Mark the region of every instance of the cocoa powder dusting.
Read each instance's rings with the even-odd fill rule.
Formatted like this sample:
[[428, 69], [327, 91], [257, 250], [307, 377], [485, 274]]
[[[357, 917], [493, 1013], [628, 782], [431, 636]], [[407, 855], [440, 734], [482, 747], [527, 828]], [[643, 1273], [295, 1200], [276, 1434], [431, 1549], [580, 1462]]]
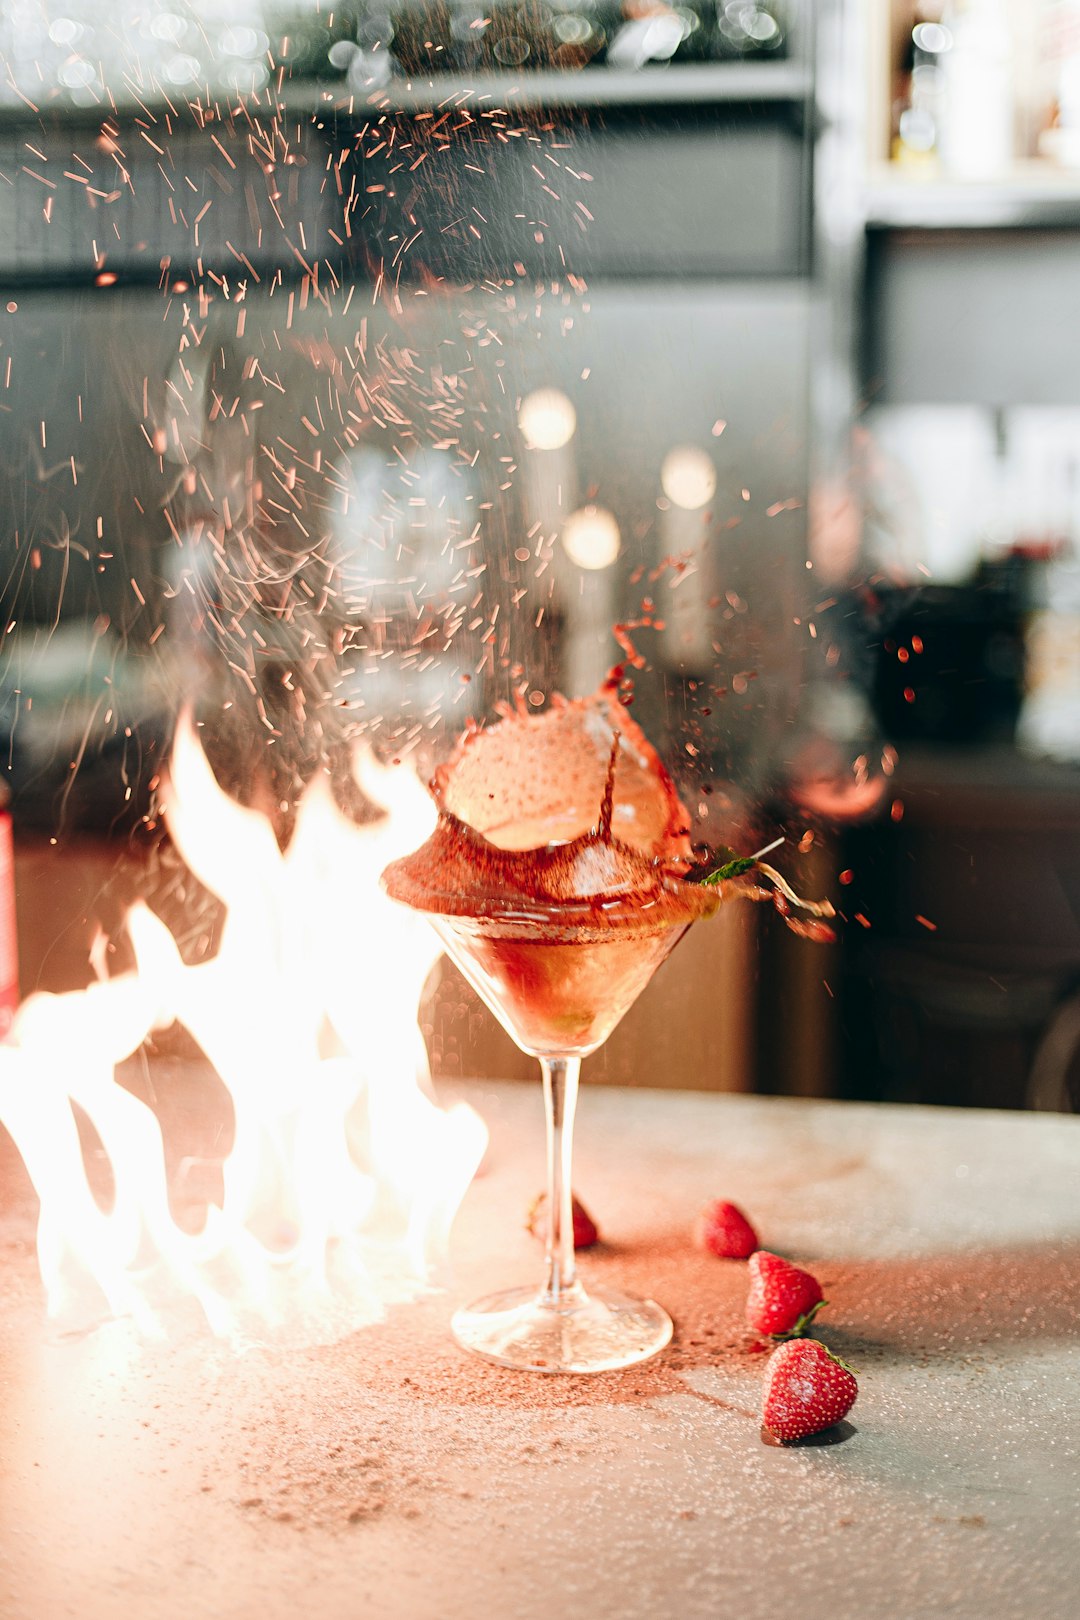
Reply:
[[[387, 1515], [416, 1520], [433, 1510], [450, 1483], [433, 1458], [453, 1469], [455, 1494], [481, 1502], [498, 1500], [527, 1463], [557, 1463], [560, 1451], [599, 1444], [588, 1415], [601, 1409], [647, 1407], [675, 1394], [725, 1409], [757, 1434], [758, 1381], [772, 1345], [747, 1329], [743, 1316], [747, 1285], [745, 1262], [719, 1260], [694, 1250], [688, 1231], [672, 1230], [650, 1242], [628, 1246], [602, 1243], [588, 1253], [584, 1279], [662, 1299], [677, 1323], [673, 1343], [659, 1359], [625, 1372], [586, 1377], [517, 1373], [468, 1356], [450, 1339], [450, 1301], [441, 1293], [393, 1310], [387, 1321], [331, 1346], [279, 1360], [278, 1352], [257, 1352], [236, 1366], [253, 1370], [260, 1397], [247, 1410], [233, 1389], [223, 1447], [207, 1476], [208, 1488], [225, 1489], [242, 1511], [305, 1528], [350, 1530]], [[1070, 1336], [1080, 1315], [1080, 1254], [1036, 1247], [900, 1261], [831, 1261], [814, 1266], [830, 1301], [815, 1333], [840, 1354], [857, 1359], [860, 1377], [893, 1364], [929, 1365], [946, 1350], [978, 1371], [999, 1347], [1027, 1338]], [[292, 1386], [288, 1407], [268, 1409], [263, 1395], [275, 1372]], [[721, 1372], [720, 1391], [703, 1374]]]
[[[694, 1253], [687, 1233], [671, 1233], [664, 1239], [632, 1249], [602, 1243], [588, 1255], [588, 1279], [662, 1299], [676, 1319], [675, 1340], [663, 1356], [634, 1370], [588, 1377], [518, 1373], [471, 1357], [457, 1347], [449, 1334], [450, 1301], [441, 1293], [393, 1310], [388, 1320], [332, 1346], [301, 1352], [255, 1351], [222, 1373], [231, 1386], [220, 1446], [205, 1476], [204, 1488], [222, 1491], [242, 1511], [303, 1529], [352, 1529], [383, 1516], [422, 1517], [449, 1482], [432, 1459], [453, 1460], [454, 1482], [475, 1473], [473, 1489], [457, 1487], [458, 1495], [497, 1499], [528, 1462], [557, 1460], [559, 1451], [584, 1442], [575, 1421], [589, 1423], [589, 1413], [604, 1408], [646, 1406], [662, 1397], [691, 1392], [685, 1374], [715, 1367], [758, 1374], [761, 1344], [742, 1322], [746, 1265]], [[698, 1394], [697, 1398], [757, 1421], [740, 1381], [730, 1400]], [[265, 1389], [281, 1379], [291, 1386], [287, 1407], [267, 1404]]]

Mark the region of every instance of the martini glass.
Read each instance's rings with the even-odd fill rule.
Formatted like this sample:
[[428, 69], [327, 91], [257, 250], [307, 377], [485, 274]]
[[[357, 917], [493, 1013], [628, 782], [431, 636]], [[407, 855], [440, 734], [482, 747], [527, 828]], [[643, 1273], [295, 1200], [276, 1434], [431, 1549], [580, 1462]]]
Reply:
[[585, 1290], [577, 1276], [573, 1238], [571, 1158], [581, 1060], [600, 1047], [696, 918], [710, 915], [721, 901], [718, 892], [683, 880], [692, 863], [688, 815], [655, 751], [619, 701], [615, 673], [595, 695], [570, 702], [556, 698], [542, 716], [507, 713], [493, 726], [467, 731], [431, 785], [440, 812], [436, 829], [424, 847], [387, 868], [382, 883], [391, 897], [427, 915], [453, 960], [521, 1050], [537, 1058], [542, 1070], [547, 1129], [547, 1266], [542, 1282], [482, 1298], [455, 1313], [452, 1330], [463, 1347], [500, 1364], [537, 1371], [601, 1372], [623, 1368], [653, 1356], [671, 1340], [672, 1320], [658, 1304], [605, 1289]]
[[542, 1072], [547, 1134], [547, 1229], [545, 1274], [542, 1283], [488, 1295], [459, 1310], [452, 1319], [453, 1334], [463, 1347], [501, 1365], [536, 1371], [588, 1373], [622, 1369], [654, 1356], [668, 1344], [673, 1330], [671, 1318], [658, 1303], [605, 1288], [584, 1288], [577, 1275], [572, 1216], [572, 1147], [581, 1060], [601, 1045], [684, 934], [693, 918], [716, 904], [706, 892], [682, 885], [695, 898], [679, 908], [664, 906], [656, 921], [630, 897], [598, 917], [593, 909], [553, 906], [526, 918], [430, 915], [447, 952], [519, 1047], [539, 1060]]

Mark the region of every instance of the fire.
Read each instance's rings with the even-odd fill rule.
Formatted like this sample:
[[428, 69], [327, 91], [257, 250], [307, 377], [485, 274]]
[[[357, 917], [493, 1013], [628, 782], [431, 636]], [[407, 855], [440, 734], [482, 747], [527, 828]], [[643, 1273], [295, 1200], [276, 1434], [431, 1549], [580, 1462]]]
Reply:
[[[68, 995], [34, 995], [21, 1006], [10, 1043], [0, 1049], [0, 1118], [14, 1138], [40, 1199], [37, 1251], [51, 1316], [66, 1324], [86, 1319], [88, 1309], [134, 1319], [146, 1335], [162, 1336], [177, 1316], [179, 1302], [194, 1300], [213, 1331], [241, 1343], [267, 1338], [314, 1343], [382, 1318], [388, 1305], [424, 1290], [487, 1142], [484, 1125], [466, 1105], [441, 1109], [429, 1095], [427, 1059], [416, 1021], [419, 998], [440, 947], [426, 922], [385, 898], [377, 882], [384, 865], [428, 836], [435, 812], [413, 773], [359, 759], [357, 777], [384, 819], [359, 827], [340, 814], [322, 777], [307, 789], [287, 851], [281, 854], [268, 820], [222, 793], [190, 723], [183, 722], [174, 743], [163, 815], [182, 858], [227, 909], [215, 958], [187, 966], [165, 924], [143, 903], [127, 916], [136, 969]], [[161, 1123], [153, 1110], [118, 1082], [116, 1070], [152, 1033], [176, 1022], [188, 1029], [228, 1091], [234, 1115], [233, 1143], [220, 1168], [221, 1193], [191, 1231], [172, 1214]], [[91, 1186], [73, 1106], [91, 1122], [111, 1169], [114, 1191], [107, 1205]]]

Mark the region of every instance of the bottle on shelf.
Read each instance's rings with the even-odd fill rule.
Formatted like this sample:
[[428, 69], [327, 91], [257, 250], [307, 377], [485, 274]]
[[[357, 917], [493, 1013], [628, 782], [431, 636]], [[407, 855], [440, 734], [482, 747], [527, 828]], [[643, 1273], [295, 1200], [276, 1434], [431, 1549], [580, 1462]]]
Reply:
[[941, 53], [942, 111], [939, 147], [943, 170], [952, 178], [970, 180], [998, 178], [1009, 171], [1016, 157], [1015, 129], [1016, 115], [1009, 8], [1006, 0], [948, 0], [941, 21], [950, 36], [949, 47]]
[[951, 35], [941, 21], [941, 1], [927, 0], [915, 8], [913, 25], [906, 37], [894, 94], [891, 156], [894, 162], [909, 166], [936, 167], [941, 130], [942, 108], [942, 57], [951, 45]]
[[1047, 115], [1037, 143], [1039, 155], [1066, 168], [1080, 168], [1080, 0], [1043, 0], [1041, 39], [1041, 51], [1044, 68], [1044, 88], [1047, 93]]

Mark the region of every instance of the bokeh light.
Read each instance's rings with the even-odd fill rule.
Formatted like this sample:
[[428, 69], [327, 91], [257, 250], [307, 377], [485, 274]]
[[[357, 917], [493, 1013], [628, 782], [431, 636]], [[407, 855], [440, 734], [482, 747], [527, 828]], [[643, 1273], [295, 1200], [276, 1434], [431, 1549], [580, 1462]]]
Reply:
[[562, 541], [566, 553], [577, 566], [587, 570], [599, 570], [610, 566], [618, 557], [621, 547], [621, 537], [618, 523], [611, 512], [601, 507], [589, 505], [577, 510], [569, 517], [563, 530]]
[[664, 493], [675, 505], [687, 510], [696, 510], [706, 505], [716, 491], [716, 474], [713, 462], [705, 452], [694, 446], [681, 446], [670, 451], [664, 459], [661, 469], [661, 483]]
[[553, 450], [565, 446], [574, 435], [577, 421], [575, 408], [569, 398], [557, 388], [547, 387], [532, 391], [522, 399], [518, 414], [519, 427], [530, 449]]

